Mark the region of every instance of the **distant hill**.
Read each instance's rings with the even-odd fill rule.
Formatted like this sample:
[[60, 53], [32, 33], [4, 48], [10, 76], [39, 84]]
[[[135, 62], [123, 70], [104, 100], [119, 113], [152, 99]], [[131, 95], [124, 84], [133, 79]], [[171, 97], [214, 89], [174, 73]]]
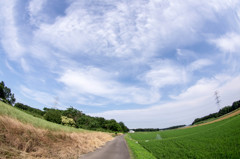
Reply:
[[226, 106], [223, 108], [218, 111], [220, 112], [213, 113], [206, 116], [200, 118], [196, 118], [193, 122], [192, 125], [198, 124], [202, 124], [201, 123], [209, 121], [214, 120], [217, 118], [222, 116], [235, 110], [239, 108], [240, 108], [240, 100], [238, 101], [233, 102], [232, 106]]

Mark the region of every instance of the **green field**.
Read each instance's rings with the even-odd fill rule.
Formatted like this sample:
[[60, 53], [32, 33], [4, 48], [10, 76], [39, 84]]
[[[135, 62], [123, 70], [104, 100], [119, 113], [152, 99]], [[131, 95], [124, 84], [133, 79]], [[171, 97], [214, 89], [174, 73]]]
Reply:
[[[232, 117], [215, 123], [191, 128], [183, 129], [170, 130], [155, 132], [148, 132], [140, 133], [128, 134], [129, 140], [131, 137], [133, 142], [134, 141], [140, 145], [157, 158], [200, 158], [236, 158], [240, 158], [240, 115]], [[134, 148], [129, 146], [136, 154], [138, 152]], [[138, 159], [137, 154], [134, 158]]]

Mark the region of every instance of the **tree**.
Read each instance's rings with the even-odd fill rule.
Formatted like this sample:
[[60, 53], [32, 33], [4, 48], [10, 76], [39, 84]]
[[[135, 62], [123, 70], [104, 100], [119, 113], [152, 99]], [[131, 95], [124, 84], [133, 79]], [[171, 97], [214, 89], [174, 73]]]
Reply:
[[11, 89], [5, 86], [5, 83], [2, 81], [0, 84], [0, 98], [2, 98], [4, 102], [12, 105], [14, 104], [16, 100], [13, 93], [11, 93]]
[[45, 113], [45, 112], [39, 109], [34, 108], [27, 105], [25, 105], [21, 103], [17, 103], [13, 106], [23, 110], [28, 112], [35, 116], [39, 116], [37, 117], [41, 116], [42, 117]]
[[82, 112], [78, 110], [73, 108], [74, 107], [72, 107], [68, 108], [68, 109], [63, 111], [63, 115], [69, 117], [67, 118], [71, 118], [76, 122], [78, 119], [79, 118], [84, 114]]
[[108, 130], [115, 131], [119, 132], [122, 131], [121, 126], [113, 119], [109, 120], [107, 120], [106, 125], [106, 127]]
[[46, 113], [44, 115], [44, 119], [48, 121], [55, 122], [53, 123], [61, 124], [62, 118], [61, 120], [61, 115], [62, 115], [61, 111], [56, 109], [48, 109]]
[[126, 125], [122, 122], [119, 122], [119, 124], [123, 132], [128, 132], [130, 130], [126, 127], [128, 126], [124, 126]]

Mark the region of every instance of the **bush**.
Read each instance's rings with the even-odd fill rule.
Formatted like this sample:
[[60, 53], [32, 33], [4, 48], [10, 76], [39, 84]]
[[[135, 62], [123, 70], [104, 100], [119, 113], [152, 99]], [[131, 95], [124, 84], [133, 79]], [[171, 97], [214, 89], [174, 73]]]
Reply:
[[53, 123], [61, 124], [62, 121], [61, 116], [62, 114], [60, 110], [54, 109], [48, 109], [44, 116], [44, 119], [48, 121], [55, 122]]
[[65, 116], [61, 116], [61, 123], [66, 126], [76, 127], [76, 125], [75, 121], [71, 118], [69, 118]]

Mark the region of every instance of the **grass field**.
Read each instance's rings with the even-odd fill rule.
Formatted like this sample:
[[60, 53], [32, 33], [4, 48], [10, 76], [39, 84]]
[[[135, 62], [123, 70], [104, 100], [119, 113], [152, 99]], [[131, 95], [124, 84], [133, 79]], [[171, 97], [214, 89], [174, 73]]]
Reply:
[[33, 116], [4, 103], [0, 102], [0, 159], [13, 158], [43, 158], [41, 159], [50, 158], [57, 159], [62, 158], [67, 159], [74, 158], [78, 158], [82, 154], [90, 152], [103, 145], [108, 141], [112, 140], [112, 135], [108, 133], [89, 131], [65, 126], [56, 124]]
[[131, 158], [142, 159], [155, 159], [155, 157], [150, 152], [145, 149], [140, 145], [139, 145], [137, 141], [131, 139], [130, 136], [125, 136], [125, 139], [127, 143], [130, 150], [130, 154]]
[[39, 128], [42, 128], [47, 129], [53, 131], [58, 131], [73, 132], [77, 132], [88, 131], [83, 129], [78, 129], [71, 127], [69, 127], [61, 125], [46, 121], [46, 120], [36, 117], [35, 117], [30, 114], [24, 112], [13, 107], [2, 102], [0, 102], [0, 115], [5, 115], [16, 119], [24, 123], [27, 123]]
[[230, 118], [217, 122], [211, 124], [194, 127], [186, 129], [166, 130], [167, 131], [151, 132], [139, 133], [129, 134], [129, 137], [136, 141], [144, 148], [151, 153], [157, 158], [219, 158], [239, 158], [240, 154], [240, 115], [237, 115]]

